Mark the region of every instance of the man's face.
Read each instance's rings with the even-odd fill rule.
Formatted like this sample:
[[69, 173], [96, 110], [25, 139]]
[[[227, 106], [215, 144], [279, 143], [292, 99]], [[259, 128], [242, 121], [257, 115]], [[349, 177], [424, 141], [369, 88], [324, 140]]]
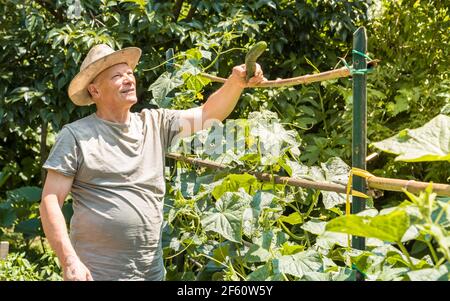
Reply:
[[99, 74], [95, 79], [91, 85], [95, 86], [94, 90], [90, 89], [91, 94], [96, 102], [101, 102], [115, 104], [124, 104], [131, 105], [137, 102], [136, 89], [136, 83], [133, 71], [126, 63], [122, 63], [110, 67]]

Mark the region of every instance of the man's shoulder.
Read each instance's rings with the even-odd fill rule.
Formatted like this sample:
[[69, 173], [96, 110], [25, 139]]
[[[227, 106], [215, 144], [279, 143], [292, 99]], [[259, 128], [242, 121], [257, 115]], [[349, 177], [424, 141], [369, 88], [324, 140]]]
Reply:
[[160, 108], [144, 108], [138, 113], [143, 115], [147, 115], [160, 114], [164, 110], [166, 109]]
[[161, 108], [144, 108], [138, 113], [141, 117], [141, 118], [145, 120], [145, 122], [158, 122], [156, 121], [163, 117], [166, 112], [167, 109]]
[[93, 124], [95, 123], [95, 118], [93, 118], [92, 114], [85, 117], [72, 122], [64, 125], [61, 131], [66, 130], [73, 134], [75, 137], [86, 132], [91, 132], [93, 128]]
[[159, 118], [165, 118], [170, 117], [173, 115], [177, 115], [184, 110], [180, 110], [165, 108], [145, 108], [140, 111], [142, 112], [138, 113], [142, 115], [140, 116], [147, 116]]

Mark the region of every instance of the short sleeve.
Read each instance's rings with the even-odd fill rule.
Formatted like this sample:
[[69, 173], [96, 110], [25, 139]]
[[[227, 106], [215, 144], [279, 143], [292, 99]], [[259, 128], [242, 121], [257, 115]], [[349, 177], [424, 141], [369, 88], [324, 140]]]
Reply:
[[180, 131], [181, 127], [180, 114], [180, 110], [163, 109], [159, 109], [161, 116], [161, 124], [160, 124], [164, 147], [167, 150], [171, 144], [176, 136]]
[[63, 127], [58, 135], [55, 143], [51, 150], [49, 155], [46, 161], [43, 166], [43, 168], [53, 170], [58, 172], [64, 175], [71, 177], [75, 176], [78, 169], [80, 159], [79, 148], [75, 137], [67, 127]]

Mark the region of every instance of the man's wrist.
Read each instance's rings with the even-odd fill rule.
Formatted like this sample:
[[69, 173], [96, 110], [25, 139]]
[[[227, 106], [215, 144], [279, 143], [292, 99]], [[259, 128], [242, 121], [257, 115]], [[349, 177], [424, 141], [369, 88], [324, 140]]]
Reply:
[[233, 74], [231, 74], [228, 78], [226, 82], [227, 83], [228, 83], [234, 87], [238, 87], [239, 89], [243, 90], [246, 86], [247, 85], [244, 79], [237, 76]]
[[69, 255], [65, 257], [62, 263], [63, 268], [64, 267], [67, 267], [77, 262], [78, 260], [79, 262], [79, 258], [75, 255]]

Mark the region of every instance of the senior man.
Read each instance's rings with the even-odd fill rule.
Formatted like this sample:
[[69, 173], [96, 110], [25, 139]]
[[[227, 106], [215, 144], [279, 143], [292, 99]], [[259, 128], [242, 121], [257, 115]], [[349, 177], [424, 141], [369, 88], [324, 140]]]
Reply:
[[[202, 106], [186, 110], [144, 109], [138, 113], [130, 113], [130, 108], [137, 102], [135, 78], [133, 72], [142, 52], [139, 48], [131, 47], [116, 51], [101, 43], [91, 49], [80, 67], [80, 71], [70, 83], [68, 93], [71, 100], [78, 106], [96, 104], [96, 112], [86, 117], [66, 125], [62, 128], [43, 168], [49, 170], [43, 189], [40, 211], [44, 231], [61, 264], [65, 280], [163, 280], [165, 275], [161, 244], [161, 228], [163, 217], [163, 200], [165, 192], [164, 169], [164, 152], [177, 134], [186, 135], [206, 127], [210, 120], [224, 120], [233, 110], [244, 88], [250, 83], [257, 83], [265, 80], [261, 69], [258, 65], [254, 77], [247, 83], [245, 79], [245, 65], [235, 66], [231, 74], [221, 88], [214, 92]], [[72, 192], [74, 213], [71, 220], [69, 236], [61, 208], [69, 192]]]

